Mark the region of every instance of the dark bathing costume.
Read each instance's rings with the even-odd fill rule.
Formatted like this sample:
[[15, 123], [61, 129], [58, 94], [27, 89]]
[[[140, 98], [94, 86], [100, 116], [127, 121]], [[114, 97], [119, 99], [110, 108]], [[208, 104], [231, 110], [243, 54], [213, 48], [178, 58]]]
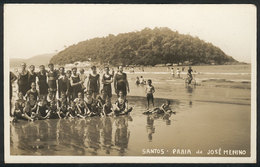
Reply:
[[25, 96], [27, 91], [30, 89], [30, 85], [28, 83], [28, 72], [27, 70], [25, 74], [19, 73], [18, 82], [17, 81], [18, 85], [18, 91], [21, 92], [22, 92], [23, 96]]
[[47, 95], [48, 93], [48, 89], [47, 78], [46, 71], [44, 71], [43, 74], [40, 72], [38, 72], [37, 76], [38, 78], [39, 92], [40, 95]]
[[89, 90], [93, 92], [91, 93], [98, 93], [99, 91], [98, 85], [97, 82], [99, 78], [99, 74], [96, 74], [96, 76], [91, 76], [93, 75], [89, 74]]
[[[71, 86], [72, 99], [78, 98], [77, 97], [79, 92], [82, 92], [82, 88], [81, 84], [77, 84], [79, 85]], [[78, 74], [76, 76], [72, 75], [71, 76], [72, 81], [73, 83], [77, 83], [80, 82], [80, 78]]]
[[[107, 84], [109, 83], [105, 84], [103, 84], [103, 90], [106, 96], [107, 95], [110, 99], [112, 96], [112, 92], [111, 83]], [[111, 80], [113, 76], [109, 74], [109, 76], [108, 76], [104, 74], [103, 76], [103, 80], [106, 81], [107, 80]]]
[[35, 83], [36, 82], [36, 78], [37, 74], [35, 72], [31, 73], [28, 71], [28, 84], [29, 88], [31, 88], [31, 84], [34, 82]]
[[57, 71], [53, 70], [55, 71], [49, 71], [47, 77], [48, 75], [48, 87], [52, 89], [52, 90], [56, 92], [57, 90], [57, 85], [56, 81], [58, 77], [58, 75]]
[[118, 72], [115, 76], [115, 80], [117, 84], [117, 92], [116, 92], [118, 95], [119, 91], [122, 91], [125, 97], [127, 95], [126, 82], [127, 77], [126, 73], [124, 73], [121, 75], [119, 75]]
[[68, 89], [67, 78], [65, 75], [66, 74], [62, 75], [61, 74], [62, 78], [60, 77], [59, 76], [58, 83], [58, 96], [61, 97], [61, 93], [64, 92], [65, 94]]
[[33, 95], [35, 100], [37, 100], [37, 98], [39, 95], [37, 90], [33, 91], [31, 90], [32, 89], [28, 90], [26, 94], [28, 97], [32, 94]]

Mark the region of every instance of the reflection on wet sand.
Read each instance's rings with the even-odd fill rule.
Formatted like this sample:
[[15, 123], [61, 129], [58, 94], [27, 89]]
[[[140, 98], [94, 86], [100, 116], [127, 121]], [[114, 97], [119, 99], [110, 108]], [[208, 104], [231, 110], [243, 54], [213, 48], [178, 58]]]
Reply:
[[158, 119], [163, 119], [161, 120], [165, 121], [166, 125], [171, 125], [171, 121], [170, 118], [172, 114], [168, 113], [164, 113], [166, 114], [157, 114], [147, 115], [147, 122], [146, 129], [148, 134], [148, 138], [149, 142], [152, 142], [152, 136], [155, 132], [155, 128], [154, 121]]
[[111, 155], [111, 151], [119, 153], [116, 155], [125, 155], [130, 136], [130, 131], [128, 128], [128, 121], [132, 121], [131, 116], [122, 116], [118, 117], [106, 117], [102, 118], [98, 117], [94, 117], [86, 119], [64, 119], [48, 120], [33, 122], [19, 121], [21, 122], [11, 125], [11, 154], [16, 155], [97, 155], [101, 152], [107, 155]]

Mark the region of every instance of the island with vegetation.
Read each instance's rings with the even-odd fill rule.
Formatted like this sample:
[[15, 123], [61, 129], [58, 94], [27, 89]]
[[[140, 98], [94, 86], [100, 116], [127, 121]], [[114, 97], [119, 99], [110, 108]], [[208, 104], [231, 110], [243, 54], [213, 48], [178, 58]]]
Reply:
[[173, 31], [168, 28], [164, 27], [162, 28], [153, 28], [155, 29], [146, 28], [140, 31], [131, 32], [127, 33], [123, 33], [116, 35], [109, 34], [107, 37], [95, 38], [80, 42], [66, 48], [51, 58], [50, 62], [59, 65], [70, 64], [76, 62], [86, 62], [84, 61], [94, 62], [99, 64], [124, 65], [136, 65], [153, 66], [159, 64], [188, 64], [192, 65], [215, 64], [215, 65], [232, 64], [239, 63], [230, 56], [226, 55], [220, 48], [191, 35], [180, 34], [178, 31]]

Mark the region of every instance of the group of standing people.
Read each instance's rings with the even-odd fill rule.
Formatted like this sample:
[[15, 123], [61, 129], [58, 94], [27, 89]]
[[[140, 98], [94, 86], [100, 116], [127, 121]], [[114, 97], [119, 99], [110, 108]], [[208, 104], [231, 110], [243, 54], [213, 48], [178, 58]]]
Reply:
[[[109, 67], [105, 67], [102, 77], [97, 71], [96, 66], [92, 66], [89, 75], [86, 74], [84, 69], [80, 69], [80, 73], [75, 66], [70, 70], [65, 71], [65, 67], [59, 67], [59, 70], [54, 69], [54, 65], [50, 63], [48, 66], [49, 70], [46, 70], [44, 65], [41, 65], [38, 72], [35, 72], [35, 66], [31, 65], [27, 71], [26, 64], [22, 63], [20, 71], [17, 76], [12, 72], [10, 72], [10, 103], [13, 95], [12, 85], [17, 79], [18, 91], [18, 99], [16, 100], [14, 112], [11, 112], [11, 116], [16, 116], [30, 120], [32, 120], [37, 117], [39, 119], [55, 117], [67, 117], [69, 116], [74, 117], [76, 116], [83, 117], [95, 115], [105, 115], [109, 113], [114, 113], [118, 114], [130, 112], [132, 108], [128, 108], [128, 103], [126, 99], [126, 95], [130, 91], [126, 73], [123, 72], [123, 67], [119, 65], [118, 70], [115, 74], [113, 70], [111, 74]], [[114, 83], [114, 88], [118, 98], [115, 103], [116, 107], [111, 106], [112, 88], [111, 83]]]

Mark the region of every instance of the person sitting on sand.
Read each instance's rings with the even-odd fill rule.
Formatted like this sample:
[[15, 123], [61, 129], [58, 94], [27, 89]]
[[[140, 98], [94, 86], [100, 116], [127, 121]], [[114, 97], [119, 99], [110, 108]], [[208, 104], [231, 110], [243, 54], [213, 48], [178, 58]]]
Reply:
[[88, 110], [87, 114], [90, 116], [100, 115], [100, 110], [98, 110], [98, 101], [96, 100], [92, 97], [92, 93], [91, 91], [87, 91], [86, 94], [86, 100], [85, 100]]
[[15, 119], [23, 119], [24, 110], [26, 101], [24, 100], [23, 93], [21, 92], [18, 93], [18, 98], [15, 103], [15, 105], [14, 114], [13, 114]]
[[54, 99], [49, 102], [48, 112], [46, 118], [52, 119], [56, 119], [59, 118], [58, 112], [57, 101], [58, 100]]
[[144, 76], [140, 76], [140, 84], [144, 84], [142, 85], [146, 84], [146, 82], [143, 77]]
[[56, 99], [54, 92], [49, 88], [48, 90], [47, 101], [50, 105], [50, 102]]
[[42, 96], [39, 98], [38, 107], [36, 112], [38, 119], [42, 119], [40, 120], [46, 119], [48, 111], [48, 106], [49, 108], [48, 103], [46, 99], [46, 96], [42, 95], [44, 96]]
[[35, 100], [37, 100], [39, 95], [38, 91], [36, 90], [36, 86], [35, 82], [32, 82], [31, 85], [31, 89], [27, 91], [25, 96], [28, 101], [29, 96], [32, 95], [33, 95]]
[[63, 92], [61, 93], [61, 97], [62, 98], [58, 99], [58, 112], [59, 118], [64, 118], [68, 116], [67, 107], [68, 109], [68, 103], [67, 98], [65, 92]]
[[102, 113], [103, 116], [111, 115], [113, 112], [113, 107], [111, 101], [111, 99], [106, 99], [106, 101], [104, 105], [103, 104]]
[[168, 113], [172, 113], [172, 111], [170, 107], [171, 102], [169, 101], [171, 100], [167, 100], [166, 102], [162, 104], [160, 108], [156, 108], [152, 111], [155, 113], [159, 114]]
[[123, 93], [123, 91], [119, 91], [119, 96], [116, 102], [115, 101], [115, 105], [116, 107], [114, 111], [115, 115], [122, 115], [127, 114], [132, 111], [132, 107], [129, 108], [127, 99], [125, 97]]
[[70, 105], [68, 108], [68, 116], [71, 118], [75, 118], [77, 115], [77, 107], [74, 101], [72, 101], [71, 100]]
[[139, 85], [140, 84], [140, 80], [138, 76], [136, 78], [136, 85]]
[[161, 107], [157, 107], [152, 110], [153, 111], [149, 110], [143, 113], [144, 114], [164, 114], [168, 113], [171, 114], [171, 113], [175, 114], [176, 113], [172, 111], [170, 107], [170, 100], [167, 100], [166, 102], [161, 105]]
[[98, 96], [97, 101], [98, 99], [98, 107], [102, 109], [104, 104], [105, 104], [106, 101], [104, 97], [105, 97], [105, 94], [103, 89], [101, 90], [101, 94], [102, 95]]
[[36, 118], [37, 105], [37, 102], [34, 95], [33, 94], [29, 94], [29, 97], [27, 102], [26, 102], [23, 115], [22, 114], [23, 118], [24, 118], [30, 121], [34, 121]]
[[154, 100], [153, 93], [155, 92], [155, 88], [154, 87], [152, 84], [152, 82], [150, 78], [147, 82], [148, 82], [148, 84], [145, 89], [145, 91], [147, 99], [147, 109], [149, 109], [150, 101], [152, 102], [153, 108], [154, 106]]
[[75, 99], [74, 100], [75, 103], [77, 108], [77, 116], [81, 118], [85, 118], [85, 116], [86, 116], [88, 112], [88, 108], [85, 101], [84, 100], [83, 94], [80, 92], [78, 92], [78, 97]]

